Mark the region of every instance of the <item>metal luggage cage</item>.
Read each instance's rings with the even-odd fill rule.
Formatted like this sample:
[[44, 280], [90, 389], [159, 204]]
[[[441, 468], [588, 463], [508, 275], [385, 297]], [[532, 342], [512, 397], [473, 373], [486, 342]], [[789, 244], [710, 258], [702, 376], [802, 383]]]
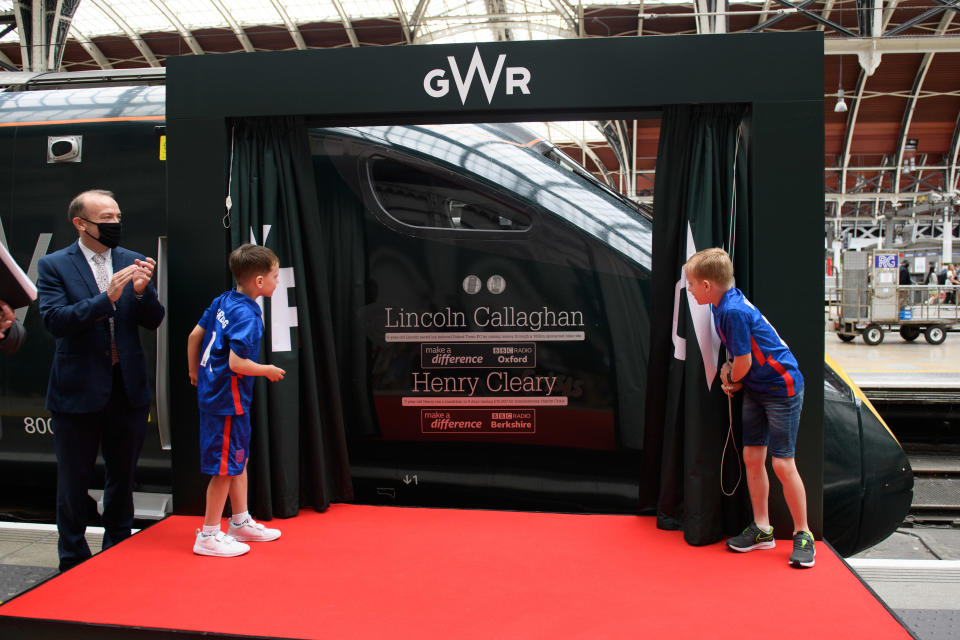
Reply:
[[946, 333], [960, 318], [957, 303], [957, 298], [960, 288], [952, 284], [942, 285], [925, 285], [895, 285], [885, 288], [884, 296], [895, 295], [898, 301], [896, 313], [878, 313], [874, 300], [878, 293], [871, 288], [837, 286], [826, 288], [825, 297], [828, 302], [828, 328], [834, 331], [843, 342], [850, 342], [859, 334], [869, 346], [882, 342], [886, 331], [898, 330], [903, 340], [912, 341], [922, 334], [928, 343], [935, 345], [940, 344], [946, 339]]

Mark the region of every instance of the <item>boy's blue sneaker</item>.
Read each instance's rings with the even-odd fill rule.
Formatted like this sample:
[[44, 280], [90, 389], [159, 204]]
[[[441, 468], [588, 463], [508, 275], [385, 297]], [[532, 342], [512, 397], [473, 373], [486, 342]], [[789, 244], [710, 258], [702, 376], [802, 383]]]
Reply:
[[726, 543], [731, 550], [739, 552], [747, 552], [760, 549], [773, 549], [776, 545], [773, 535], [773, 530], [771, 526], [768, 532], [761, 530], [755, 522], [752, 522], [742, 533], [727, 540]]
[[813, 536], [808, 531], [799, 531], [793, 537], [793, 551], [790, 556], [789, 561], [790, 565], [795, 568], [809, 568], [814, 566], [815, 562], [815, 544]]

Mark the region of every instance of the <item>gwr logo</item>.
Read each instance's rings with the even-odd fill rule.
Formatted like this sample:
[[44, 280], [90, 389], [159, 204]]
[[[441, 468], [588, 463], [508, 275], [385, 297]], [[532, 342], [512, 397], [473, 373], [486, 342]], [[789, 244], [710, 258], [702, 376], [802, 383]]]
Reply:
[[[452, 55], [447, 57], [452, 77], [460, 96], [462, 104], [465, 104], [475, 75], [479, 72], [479, 78], [489, 104], [492, 100], [504, 68], [506, 54], [499, 54], [493, 73], [488, 76], [478, 49], [476, 47], [465, 77], [461, 75], [456, 60]], [[446, 70], [436, 67], [426, 74], [423, 81], [423, 88], [428, 95], [434, 98], [440, 98], [449, 94], [450, 80], [446, 78]], [[530, 71], [524, 67], [506, 67], [505, 94], [512, 95], [518, 88], [523, 94], [530, 95], [528, 86], [531, 76]]]

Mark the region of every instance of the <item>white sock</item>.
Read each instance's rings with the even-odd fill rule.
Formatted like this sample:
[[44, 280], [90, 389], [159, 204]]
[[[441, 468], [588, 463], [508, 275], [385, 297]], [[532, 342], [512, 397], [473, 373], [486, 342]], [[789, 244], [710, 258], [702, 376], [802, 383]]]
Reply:
[[200, 533], [204, 536], [212, 536], [221, 531], [220, 525], [204, 525]]
[[249, 514], [247, 510], [243, 512], [232, 515], [231, 519], [231, 523], [236, 526], [240, 525], [249, 519]]

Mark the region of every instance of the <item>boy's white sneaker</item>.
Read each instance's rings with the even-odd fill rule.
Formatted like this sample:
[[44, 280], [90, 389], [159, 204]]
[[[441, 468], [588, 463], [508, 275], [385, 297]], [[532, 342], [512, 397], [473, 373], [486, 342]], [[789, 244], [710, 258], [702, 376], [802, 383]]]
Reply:
[[269, 528], [262, 524], [257, 522], [251, 518], [247, 518], [242, 524], [236, 525], [231, 521], [229, 525], [229, 535], [237, 540], [242, 541], [264, 542], [278, 539], [281, 535], [281, 531], [278, 529]]
[[204, 535], [198, 530], [193, 550], [194, 554], [219, 557], [233, 557], [245, 554], [250, 550], [249, 545], [239, 542], [235, 538], [220, 531], [213, 535]]

